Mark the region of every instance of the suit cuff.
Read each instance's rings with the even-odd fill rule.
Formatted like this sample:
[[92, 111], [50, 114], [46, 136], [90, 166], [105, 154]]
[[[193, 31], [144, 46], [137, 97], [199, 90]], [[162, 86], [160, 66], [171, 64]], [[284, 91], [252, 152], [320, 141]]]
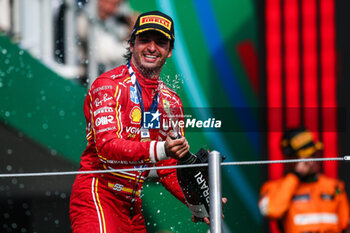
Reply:
[[151, 141], [150, 146], [150, 158], [151, 162], [155, 163], [159, 161], [164, 160], [170, 158], [166, 155], [165, 150], [165, 141]]

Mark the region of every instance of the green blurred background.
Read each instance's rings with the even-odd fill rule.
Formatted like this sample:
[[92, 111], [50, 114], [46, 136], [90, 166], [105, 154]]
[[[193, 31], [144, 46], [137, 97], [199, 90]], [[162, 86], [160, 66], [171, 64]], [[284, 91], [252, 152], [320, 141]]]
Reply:
[[[184, 107], [195, 114], [197, 108], [201, 108], [201, 114], [212, 117], [216, 107], [227, 108], [227, 119], [231, 119], [238, 128], [237, 132], [187, 132], [186, 136], [191, 146], [191, 150], [196, 151], [201, 147], [218, 150], [227, 156], [226, 161], [259, 159], [261, 149], [259, 134], [253, 133], [245, 133], [244, 127], [252, 120], [258, 127], [257, 112], [249, 111], [247, 116], [241, 116], [234, 111], [235, 108], [251, 108], [259, 105], [258, 95], [252, 83], [256, 77], [248, 77], [247, 69], [257, 68], [254, 60], [249, 64], [244, 64], [240, 52], [247, 50], [257, 57], [257, 33], [255, 5], [253, 1], [146, 1], [134, 0], [130, 2], [132, 8], [140, 12], [158, 9], [172, 16], [175, 22], [176, 34], [175, 50], [172, 58], [168, 60], [161, 75], [162, 79], [179, 94], [183, 101]], [[86, 88], [73, 81], [63, 79], [35, 59], [31, 55], [14, 44], [7, 37], [0, 37], [0, 90], [0, 118], [4, 124], [22, 133], [31, 140], [49, 149], [51, 154], [61, 156], [71, 164], [72, 168], [79, 163], [81, 153], [86, 143], [84, 136], [85, 123], [83, 117], [82, 106], [86, 92]], [[257, 195], [260, 183], [260, 170], [253, 166], [242, 169], [235, 167], [223, 168], [223, 195], [229, 198], [229, 202], [225, 207], [225, 227], [233, 232], [244, 226], [245, 232], [256, 232], [260, 228], [261, 220], [257, 210]], [[166, 229], [176, 232], [205, 232], [208, 228], [204, 223], [193, 224], [190, 220], [191, 215], [188, 209], [170, 195], [160, 185], [150, 180], [145, 186], [143, 199], [145, 215], [150, 233], [160, 229]]]
[[[226, 161], [255, 160], [261, 157], [261, 141], [259, 131], [258, 112], [254, 110], [259, 104], [257, 68], [257, 15], [254, 1], [246, 0], [221, 1], [153, 0], [144, 1], [138, 0], [130, 0], [131, 7], [139, 12], [154, 10], [160, 10], [172, 16], [175, 22], [175, 47], [172, 58], [168, 59], [160, 78], [177, 92], [183, 100], [184, 108], [199, 118], [215, 114], [215, 108], [227, 109], [225, 117], [230, 120], [237, 130], [232, 132], [188, 131], [186, 136], [194, 153], [201, 147], [218, 150], [226, 156]], [[5, 130], [12, 132], [15, 137], [44, 148], [56, 164], [63, 164], [55, 170], [67, 169], [73, 170], [78, 168], [81, 154], [86, 144], [85, 137], [85, 122], [82, 108], [87, 89], [75, 81], [63, 79], [5, 36], [0, 36], [0, 120]], [[232, 166], [223, 168], [223, 195], [230, 199], [224, 209], [225, 215], [224, 225], [227, 232], [259, 232], [262, 222], [257, 210], [257, 201], [260, 182], [260, 169], [254, 166], [240, 168]], [[164, 228], [173, 232], [206, 232], [209, 228], [203, 223], [192, 224], [190, 211], [155, 181], [149, 180], [145, 185], [143, 195], [144, 209], [148, 232], [155, 232]], [[3, 149], [6, 159], [13, 158], [13, 154], [28, 153], [22, 164], [15, 161], [10, 170], [8, 162], [2, 165], [3, 172], [33, 171], [49, 170], [45, 162], [40, 162], [33, 151], [24, 151], [19, 147], [10, 147], [11, 153], [8, 148]], [[69, 188], [74, 177], [68, 178], [64, 188], [54, 188], [50, 192], [47, 186], [59, 181], [60, 177], [44, 179], [40, 184], [32, 184], [28, 195], [41, 196], [50, 200], [55, 192], [59, 198], [65, 192], [64, 205], [66, 209], [69, 198]], [[17, 200], [16, 194], [19, 183], [28, 188], [27, 181], [20, 178], [15, 181], [4, 181], [8, 190], [3, 194], [5, 206], [7, 200]], [[55, 222], [55, 211], [51, 211], [53, 216], [46, 216], [48, 223], [53, 222], [55, 227], [62, 230], [68, 222], [67, 216], [56, 217], [60, 223]], [[31, 207], [35, 202], [27, 200], [27, 202]], [[253, 126], [253, 130], [247, 131], [246, 127]], [[250, 55], [249, 60], [245, 59], [244, 54]], [[241, 114], [240, 108], [248, 110]], [[38, 166], [30, 166], [34, 162]]]
[[[168, 59], [161, 75], [161, 79], [179, 94], [183, 102], [185, 113], [200, 119], [216, 116], [219, 111], [219, 116], [229, 120], [231, 128], [214, 131], [203, 130], [201, 131], [187, 130], [186, 137], [190, 144], [192, 152], [196, 152], [200, 147], [221, 152], [226, 157], [226, 161], [248, 161], [266, 159], [266, 119], [261, 107], [266, 106], [265, 42], [264, 5], [266, 1], [261, 0], [130, 0], [131, 7], [138, 12], [159, 10], [171, 15], [175, 23], [175, 47], [172, 58]], [[86, 145], [85, 132], [85, 120], [83, 114], [83, 103], [88, 88], [76, 81], [62, 78], [20, 46], [15, 39], [0, 34], [0, 149], [1, 153], [0, 166], [0, 173], [57, 171], [78, 170], [80, 157]], [[54, 176], [56, 177], [1, 178], [0, 191], [0, 206], [2, 210], [0, 232], [70, 232], [68, 213], [69, 196], [74, 176]], [[267, 229], [257, 207], [259, 189], [267, 174], [267, 167], [254, 165], [250, 166], [223, 166], [223, 195], [229, 200], [224, 209], [224, 232], [263, 232]], [[190, 210], [172, 196], [155, 179], [150, 179], [144, 184], [143, 197], [143, 207], [148, 233], [163, 230], [180, 233], [193, 232], [208, 232], [208, 227], [203, 223], [192, 223]], [[348, 30], [337, 30], [338, 36], [337, 43], [339, 62], [338, 73], [339, 79], [338, 96], [339, 104], [346, 109], [350, 101], [348, 89], [350, 68], [346, 68], [349, 60]], [[350, 22], [346, 17], [349, 4], [339, 0], [336, 5], [338, 29], [347, 28], [345, 22]], [[350, 149], [346, 126], [339, 135], [340, 152], [346, 153]], [[340, 176], [347, 177], [346, 169], [342, 169]]]

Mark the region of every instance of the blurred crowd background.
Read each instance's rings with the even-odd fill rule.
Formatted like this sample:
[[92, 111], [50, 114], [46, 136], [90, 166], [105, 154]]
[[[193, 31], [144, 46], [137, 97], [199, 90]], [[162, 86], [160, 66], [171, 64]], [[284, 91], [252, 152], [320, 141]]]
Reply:
[[125, 0], [100, 0], [96, 1], [78, 0], [65, 1], [61, 0], [45, 1], [17, 1], [3, 0], [1, 3], [1, 10], [0, 29], [15, 42], [19, 43], [21, 47], [27, 50], [35, 57], [39, 59], [61, 76], [72, 79], [77, 78], [83, 84], [88, 83], [88, 72], [91, 77], [96, 77], [101, 73], [124, 63], [123, 57], [127, 40], [138, 13], [131, 8], [129, 2]]
[[[350, 101], [350, 49], [349, 42], [350, 2], [341, 0], [230, 0], [64, 0], [0, 0], [0, 173], [62, 171], [77, 170], [81, 154], [86, 144], [84, 136], [85, 126], [82, 106], [89, 84], [103, 72], [124, 63], [126, 44], [137, 15], [144, 11], [159, 10], [169, 14], [175, 21], [175, 50], [164, 68], [160, 78], [181, 95], [185, 109], [198, 118], [224, 112], [231, 125], [230, 130], [214, 131], [207, 130], [187, 132], [186, 136], [194, 152], [201, 147], [218, 150], [226, 156], [226, 161], [238, 161], [283, 159], [279, 142], [285, 129], [302, 125], [309, 129], [323, 145], [323, 157], [337, 157], [347, 155], [350, 150], [348, 125]], [[75, 176], [56, 176], [49, 177], [1, 178], [0, 189], [0, 232], [70, 232], [68, 209], [70, 190]], [[258, 206], [259, 189], [264, 181], [281, 177], [285, 171], [282, 163], [266, 166], [223, 166], [223, 193], [229, 200], [225, 207], [224, 232], [269, 232], [269, 226], [259, 213]], [[149, 233], [164, 230], [172, 232], [206, 232], [208, 227], [201, 223], [191, 223], [189, 210], [171, 196], [151, 177], [145, 186], [143, 199], [145, 216]], [[345, 162], [325, 162], [322, 167], [325, 174], [345, 181], [346, 189], [350, 194], [349, 165]]]

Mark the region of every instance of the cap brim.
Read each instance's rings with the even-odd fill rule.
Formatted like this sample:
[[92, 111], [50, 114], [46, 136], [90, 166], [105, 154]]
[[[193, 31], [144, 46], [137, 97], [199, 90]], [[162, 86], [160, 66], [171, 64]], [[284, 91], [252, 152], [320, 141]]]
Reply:
[[139, 34], [144, 32], [147, 31], [156, 31], [160, 32], [164, 35], [170, 40], [173, 38], [170, 36], [171, 35], [158, 28], [143, 28], [145, 29], [141, 29], [135, 32], [135, 35], [139, 35]]
[[323, 144], [319, 141], [315, 143], [314, 146], [309, 147], [302, 149], [298, 151], [297, 156], [300, 158], [307, 158], [312, 156], [317, 152], [323, 149]]

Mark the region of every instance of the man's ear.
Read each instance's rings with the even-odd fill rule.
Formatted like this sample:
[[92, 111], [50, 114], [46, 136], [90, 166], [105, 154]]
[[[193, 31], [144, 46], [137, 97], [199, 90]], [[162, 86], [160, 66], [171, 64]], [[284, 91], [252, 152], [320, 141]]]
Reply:
[[130, 42], [130, 47], [129, 45], [130, 51], [132, 54], [133, 52], [134, 43], [132, 42]]
[[172, 55], [172, 51], [171, 49], [167, 57], [170, 58]]

